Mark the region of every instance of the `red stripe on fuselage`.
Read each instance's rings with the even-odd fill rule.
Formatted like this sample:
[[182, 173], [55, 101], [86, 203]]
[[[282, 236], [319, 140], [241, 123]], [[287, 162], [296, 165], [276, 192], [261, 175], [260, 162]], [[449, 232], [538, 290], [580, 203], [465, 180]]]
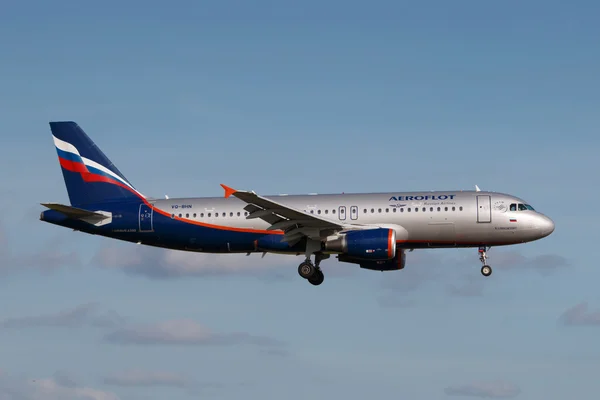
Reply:
[[[279, 230], [272, 231], [259, 229], [243, 228], [224, 226], [205, 223], [192, 220], [181, 217], [175, 216], [172, 217], [173, 214], [170, 214], [160, 209], [154, 208], [154, 210], [160, 214], [179, 221], [190, 224], [203, 227], [222, 230], [246, 233], [251, 233], [283, 235], [284, 233], [283, 231]], [[152, 206], [145, 201], [144, 201], [147, 205]]]
[[88, 173], [82, 173], [82, 177], [85, 182], [99, 182], [113, 184], [125, 189], [129, 191], [140, 198], [140, 199], [145, 201], [138, 193], [129, 187], [111, 178], [104, 176], [87, 172]]
[[284, 231], [272, 231], [257, 229], [231, 227], [204, 223], [175, 216], [165, 211], [156, 208], [138, 193], [131, 188], [111, 178], [89, 172], [86, 168], [84, 164], [70, 161], [60, 158], [61, 166], [70, 171], [80, 173], [84, 181], [89, 183], [93, 182], [106, 183], [116, 185], [129, 191], [139, 197], [142, 202], [154, 209], [154, 211], [166, 217], [174, 219], [184, 223], [215, 229], [237, 232], [250, 233], [283, 235]]

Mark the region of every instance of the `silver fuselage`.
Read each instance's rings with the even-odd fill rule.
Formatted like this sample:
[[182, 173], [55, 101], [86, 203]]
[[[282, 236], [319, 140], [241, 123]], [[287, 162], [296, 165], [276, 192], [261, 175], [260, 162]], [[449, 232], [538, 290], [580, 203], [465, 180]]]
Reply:
[[[281, 204], [334, 221], [342, 221], [347, 224], [366, 225], [393, 228], [396, 232], [397, 247], [401, 248], [497, 246], [528, 242], [548, 236], [554, 229], [554, 224], [550, 218], [532, 209], [511, 211], [511, 205], [529, 204], [523, 200], [508, 194], [480, 191], [432, 191], [428, 192], [403, 192], [352, 194], [290, 195], [264, 196]], [[231, 196], [230, 198], [193, 198], [159, 199], [151, 201], [154, 207], [176, 216], [205, 224], [259, 230], [267, 229], [270, 224], [260, 219], [246, 219], [246, 203]]]

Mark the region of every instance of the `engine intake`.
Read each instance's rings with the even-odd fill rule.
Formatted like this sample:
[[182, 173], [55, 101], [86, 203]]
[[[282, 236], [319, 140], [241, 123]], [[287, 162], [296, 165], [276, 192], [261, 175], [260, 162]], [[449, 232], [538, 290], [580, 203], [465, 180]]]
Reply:
[[329, 240], [325, 241], [325, 250], [332, 252], [340, 253], [353, 259], [370, 260], [389, 260], [394, 258], [396, 254], [396, 230], [385, 228], [374, 229], [349, 231]]

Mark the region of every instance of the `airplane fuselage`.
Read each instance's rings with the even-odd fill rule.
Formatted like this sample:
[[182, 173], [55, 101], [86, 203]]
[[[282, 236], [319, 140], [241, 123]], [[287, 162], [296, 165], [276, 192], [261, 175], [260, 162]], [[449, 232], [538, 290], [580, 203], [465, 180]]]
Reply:
[[[264, 196], [287, 206], [338, 222], [389, 228], [396, 230], [396, 244], [398, 248], [431, 248], [497, 246], [516, 244], [537, 240], [550, 234], [554, 228], [552, 220], [532, 209], [521, 209], [527, 203], [521, 199], [507, 194], [479, 191], [433, 191], [429, 192], [402, 192], [354, 194], [296, 195]], [[271, 225], [259, 218], [248, 219], [247, 203], [235, 198], [186, 198], [158, 199], [129, 203], [104, 203], [98, 206], [98, 210], [111, 213], [112, 223], [96, 226], [68, 219], [52, 210], [42, 212], [42, 219], [91, 233], [142, 244], [190, 251], [224, 253], [273, 251], [283, 253], [301, 253], [304, 249], [278, 241], [283, 231], [266, 229]]]

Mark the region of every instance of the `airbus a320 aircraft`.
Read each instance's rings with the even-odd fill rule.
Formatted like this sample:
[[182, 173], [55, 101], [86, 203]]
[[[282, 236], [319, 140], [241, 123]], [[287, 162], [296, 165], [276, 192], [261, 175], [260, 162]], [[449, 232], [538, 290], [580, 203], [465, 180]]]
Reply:
[[320, 262], [335, 254], [340, 262], [355, 264], [365, 269], [380, 271], [402, 270], [405, 266], [407, 250], [422, 248], [443, 248], [476, 247], [482, 264], [481, 273], [485, 276], [491, 275], [492, 269], [487, 263], [487, 251], [492, 246], [510, 245], [533, 241], [550, 235], [554, 229], [554, 221], [537, 211], [525, 201], [512, 195], [477, 190], [471, 191], [391, 192], [387, 193], [261, 196], [252, 191], [236, 190], [223, 184], [224, 197], [156, 199], [145, 196], [136, 189], [75, 122], [49, 122], [71, 205], [43, 203], [50, 210], [42, 211], [40, 220], [83, 232], [140, 244], [184, 251], [219, 253], [277, 253], [306, 256], [298, 268], [298, 274], [316, 286], [325, 281]]

